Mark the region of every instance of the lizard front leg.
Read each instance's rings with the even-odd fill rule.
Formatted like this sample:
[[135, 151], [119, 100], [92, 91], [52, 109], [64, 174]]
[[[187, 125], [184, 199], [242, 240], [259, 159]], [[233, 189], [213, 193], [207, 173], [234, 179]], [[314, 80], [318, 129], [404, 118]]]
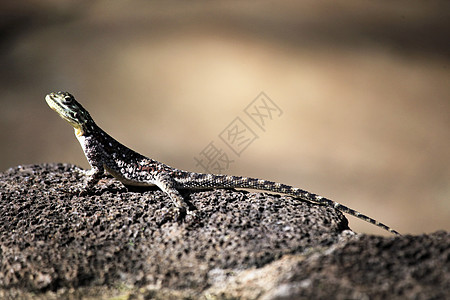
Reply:
[[83, 187], [84, 189], [88, 190], [94, 187], [97, 182], [104, 176], [104, 170], [103, 166], [99, 167], [94, 165], [91, 169], [83, 172], [86, 178]]
[[87, 192], [92, 189], [105, 174], [105, 168], [104, 164], [105, 158], [105, 152], [102, 145], [95, 139], [91, 136], [87, 137], [83, 136], [76, 136], [82, 147], [89, 164], [90, 164], [91, 168], [90, 170], [84, 171], [82, 172], [85, 177], [84, 183], [82, 187], [82, 191], [83, 193]]
[[81, 168], [77, 170], [79, 174], [81, 174], [84, 178], [83, 183], [78, 186], [74, 192], [80, 196], [87, 195], [104, 175], [104, 169], [102, 165], [101, 167], [95, 166], [91, 166], [93, 167], [89, 170], [85, 170], [81, 169]]
[[104, 175], [104, 171], [103, 167], [99, 168], [97, 167], [93, 167], [89, 170], [85, 170], [79, 167], [75, 167], [75, 172], [80, 175], [82, 179], [81, 183], [66, 190], [61, 190], [62, 192], [76, 195], [81, 196], [87, 195], [89, 192], [95, 185]]

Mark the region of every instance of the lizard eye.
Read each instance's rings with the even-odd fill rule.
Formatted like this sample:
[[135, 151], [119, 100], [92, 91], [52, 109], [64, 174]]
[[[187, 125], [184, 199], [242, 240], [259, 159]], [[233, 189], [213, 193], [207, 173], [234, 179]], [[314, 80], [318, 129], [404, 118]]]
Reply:
[[64, 97], [64, 102], [68, 104], [70, 104], [72, 102], [72, 98], [68, 96]]

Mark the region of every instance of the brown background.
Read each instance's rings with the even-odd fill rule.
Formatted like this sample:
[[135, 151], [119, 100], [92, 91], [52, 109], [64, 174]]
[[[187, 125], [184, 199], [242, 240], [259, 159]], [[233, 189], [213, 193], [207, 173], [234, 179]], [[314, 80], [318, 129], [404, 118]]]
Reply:
[[[265, 178], [291, 184], [336, 200], [382, 221], [403, 233], [421, 233], [450, 228], [450, 133], [449, 6], [448, 1], [319, 1], [284, 2], [270, 1], [168, 1], [22, 1], [15, 4], [0, 4], [0, 67], [0, 169], [4, 170], [15, 165], [48, 162], [67, 162], [89, 167], [70, 127], [48, 108], [44, 100], [45, 93], [63, 89], [72, 92], [90, 112], [99, 125], [118, 140], [143, 154], [182, 169], [201, 171], [194, 159], [212, 140], [235, 161], [225, 173]], [[268, 124], [265, 131], [254, 128], [259, 137], [237, 158], [217, 137], [235, 117], [246, 118], [243, 110], [262, 90], [283, 110], [283, 115]], [[350, 217], [350, 227], [358, 232], [386, 234], [369, 224]]]

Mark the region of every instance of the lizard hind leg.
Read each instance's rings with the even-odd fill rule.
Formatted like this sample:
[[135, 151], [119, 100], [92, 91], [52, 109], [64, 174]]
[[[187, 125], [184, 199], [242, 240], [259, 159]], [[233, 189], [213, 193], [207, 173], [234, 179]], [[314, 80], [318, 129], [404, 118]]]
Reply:
[[159, 176], [156, 180], [154, 184], [159, 187], [162, 191], [170, 197], [174, 205], [175, 213], [176, 217], [174, 218], [178, 220], [184, 219], [187, 214], [193, 214], [188, 210], [188, 206], [185, 200], [178, 190], [174, 187], [173, 180], [168, 176]]

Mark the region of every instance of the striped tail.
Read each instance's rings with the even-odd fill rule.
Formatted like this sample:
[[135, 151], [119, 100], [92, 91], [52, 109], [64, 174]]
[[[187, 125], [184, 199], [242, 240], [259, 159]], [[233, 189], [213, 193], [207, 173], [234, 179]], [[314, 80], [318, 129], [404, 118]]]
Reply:
[[334, 208], [344, 213], [347, 213], [360, 219], [377, 226], [396, 235], [400, 235], [399, 233], [390, 227], [376, 220], [346, 206], [334, 201], [289, 185], [261, 179], [238, 176], [208, 174], [180, 171], [174, 173], [175, 188], [195, 189], [210, 188], [243, 188], [261, 190], [289, 195], [300, 199]]

